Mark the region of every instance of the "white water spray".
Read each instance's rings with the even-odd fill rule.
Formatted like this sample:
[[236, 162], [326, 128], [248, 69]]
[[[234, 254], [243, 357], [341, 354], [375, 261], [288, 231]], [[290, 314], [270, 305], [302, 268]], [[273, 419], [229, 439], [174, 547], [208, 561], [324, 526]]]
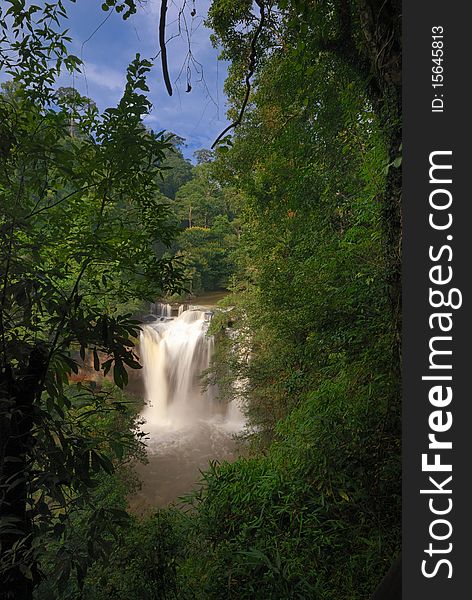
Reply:
[[239, 407], [221, 404], [216, 398], [216, 390], [212, 385], [202, 391], [201, 373], [209, 367], [214, 345], [214, 337], [206, 335], [212, 312], [199, 310], [195, 307], [181, 311], [179, 306], [178, 317], [173, 319], [166, 315], [169, 311], [165, 307], [165, 319], [144, 326], [141, 333], [140, 347], [147, 405], [142, 414], [145, 421], [144, 429], [152, 434], [163, 429], [184, 429], [193, 428], [197, 423], [212, 421], [219, 424], [232, 431], [242, 429], [244, 420]]
[[163, 303], [157, 302], [159, 303], [151, 303], [151, 314], [157, 317], [162, 318], [170, 318], [172, 315], [172, 306], [167, 303]]

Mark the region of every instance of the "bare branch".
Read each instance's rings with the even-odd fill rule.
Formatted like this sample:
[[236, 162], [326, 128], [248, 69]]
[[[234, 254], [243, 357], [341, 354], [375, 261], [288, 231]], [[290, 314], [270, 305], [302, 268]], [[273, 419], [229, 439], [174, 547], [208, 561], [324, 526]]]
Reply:
[[245, 79], [246, 90], [242, 105], [237, 119], [223, 130], [212, 145], [210, 149], [213, 149], [227, 132], [241, 124], [251, 91], [251, 79], [254, 73], [256, 65], [256, 53], [257, 43], [264, 27], [266, 18], [264, 1], [260, 0], [255, 0], [260, 9], [260, 18], [258, 26], [251, 41], [248, 69]]

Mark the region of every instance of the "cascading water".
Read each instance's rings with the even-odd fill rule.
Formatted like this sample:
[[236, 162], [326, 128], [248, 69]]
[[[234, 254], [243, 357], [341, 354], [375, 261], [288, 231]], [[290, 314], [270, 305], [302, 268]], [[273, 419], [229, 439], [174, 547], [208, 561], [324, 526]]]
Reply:
[[212, 385], [202, 391], [201, 373], [209, 367], [214, 345], [213, 337], [207, 335], [211, 312], [192, 307], [180, 308], [176, 318], [167, 317], [167, 308], [160, 310], [160, 319], [143, 326], [140, 342], [140, 353], [143, 370], [146, 405], [141, 415], [143, 421], [142, 430], [147, 433], [148, 465], [138, 468], [144, 483], [140, 499], [149, 506], [162, 506], [190, 490], [199, 476], [199, 471], [208, 467], [208, 461], [213, 459], [230, 459], [234, 457], [234, 443], [232, 433], [242, 430], [246, 421], [237, 405], [224, 405], [217, 400], [216, 390]]
[[166, 427], [179, 428], [190, 425], [195, 421], [211, 417], [222, 411], [215, 399], [215, 391], [212, 386], [202, 392], [200, 378], [203, 371], [209, 367], [213, 348], [213, 337], [207, 334], [210, 313], [197, 310], [182, 311], [177, 318], [146, 325], [141, 332], [140, 348], [145, 386], [147, 407], [141, 416], [146, 420], [146, 429], [152, 431]]
[[159, 303], [151, 303], [151, 314], [161, 319], [166, 318], [170, 318], [172, 315], [172, 306], [167, 303], [163, 303], [157, 302]]

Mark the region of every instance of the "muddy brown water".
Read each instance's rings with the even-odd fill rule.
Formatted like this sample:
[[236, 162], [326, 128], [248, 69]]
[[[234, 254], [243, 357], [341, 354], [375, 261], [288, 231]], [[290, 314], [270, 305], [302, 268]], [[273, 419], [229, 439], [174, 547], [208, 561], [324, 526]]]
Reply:
[[141, 481], [141, 489], [129, 498], [129, 506], [132, 511], [142, 515], [149, 514], [153, 509], [181, 503], [180, 498], [198, 487], [201, 476], [201, 471], [208, 469], [209, 461], [235, 460], [239, 454], [237, 442], [232, 437], [233, 433], [225, 429], [222, 424], [202, 422], [187, 430], [171, 431], [163, 431], [160, 435], [153, 433], [154, 438], [148, 441], [147, 451], [148, 463], [135, 465], [135, 469]]

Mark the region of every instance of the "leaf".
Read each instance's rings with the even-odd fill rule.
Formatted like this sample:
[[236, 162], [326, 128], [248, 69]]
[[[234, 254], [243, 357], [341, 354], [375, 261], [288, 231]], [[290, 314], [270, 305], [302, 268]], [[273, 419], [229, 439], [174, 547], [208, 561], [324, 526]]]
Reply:
[[395, 168], [399, 168], [402, 163], [402, 158], [403, 157], [399, 156], [392, 163]]
[[124, 447], [122, 443], [115, 441], [113, 441], [109, 443], [118, 460], [122, 460], [124, 455]]
[[33, 576], [32, 572], [31, 567], [30, 565], [20, 564], [19, 567], [20, 571], [26, 579], [30, 580], [31, 581], [33, 580]]

